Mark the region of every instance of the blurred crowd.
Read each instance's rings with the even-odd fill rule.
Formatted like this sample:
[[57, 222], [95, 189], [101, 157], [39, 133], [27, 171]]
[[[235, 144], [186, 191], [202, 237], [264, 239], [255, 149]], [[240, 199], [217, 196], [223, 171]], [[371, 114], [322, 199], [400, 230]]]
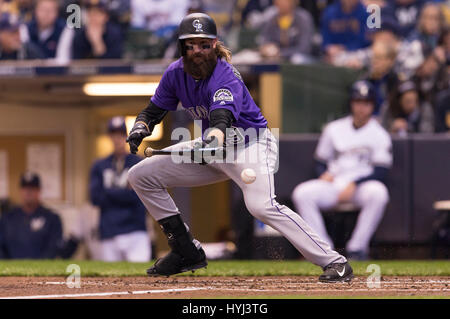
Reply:
[[79, 59], [145, 59], [160, 58], [173, 59], [179, 57], [177, 47], [177, 26], [185, 15], [192, 12], [205, 12], [212, 16], [218, 25], [220, 38], [234, 52], [233, 64], [266, 62], [302, 64], [307, 63], [323, 63], [357, 70], [377, 88], [377, 103], [375, 113], [390, 132], [402, 135], [412, 132], [447, 132], [450, 128], [449, 62], [450, 58], [450, 0], [237, 0], [231, 1], [203, 0], [0, 0], [0, 60], [41, 59], [63, 63]]

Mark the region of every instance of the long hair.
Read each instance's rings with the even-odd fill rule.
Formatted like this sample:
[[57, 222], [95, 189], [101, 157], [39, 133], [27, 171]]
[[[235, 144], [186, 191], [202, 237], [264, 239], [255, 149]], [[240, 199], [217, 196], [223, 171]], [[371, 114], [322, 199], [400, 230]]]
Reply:
[[232, 53], [230, 49], [223, 44], [223, 42], [219, 41], [217, 41], [215, 51], [218, 57], [223, 58], [227, 61], [225, 62], [231, 63]]
[[[404, 111], [402, 106], [401, 103], [401, 99], [404, 94], [409, 91], [416, 91], [418, 95], [418, 98], [419, 108], [421, 104], [421, 97], [417, 88], [417, 84], [413, 81], [409, 80], [407, 81], [397, 83], [393, 89], [391, 91], [388, 98], [389, 107], [389, 111], [391, 115], [395, 118], [399, 117], [403, 117], [407, 115]], [[400, 88], [402, 84], [406, 84], [408, 82], [413, 82], [414, 86], [409, 89], [403, 90]]]

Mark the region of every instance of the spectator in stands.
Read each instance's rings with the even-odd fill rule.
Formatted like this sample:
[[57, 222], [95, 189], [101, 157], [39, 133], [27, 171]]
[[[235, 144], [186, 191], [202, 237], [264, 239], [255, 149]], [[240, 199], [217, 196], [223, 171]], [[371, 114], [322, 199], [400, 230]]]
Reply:
[[[241, 21], [242, 26], [252, 29], [257, 29], [265, 25], [265, 24], [271, 16], [277, 12], [272, 9], [276, 9], [273, 6], [273, 0], [249, 0], [244, 8], [242, 12]], [[272, 10], [266, 10], [270, 8]]]
[[434, 132], [434, 114], [432, 106], [429, 103], [421, 101], [416, 85], [413, 81], [406, 81], [399, 84], [396, 89], [391, 92], [390, 103], [385, 106], [381, 112], [381, 118], [383, 126], [390, 132], [401, 136], [405, 136], [409, 133], [430, 133]]
[[370, 47], [353, 51], [346, 51], [336, 56], [333, 64], [337, 66], [341, 66], [358, 69], [369, 68], [370, 66], [373, 48], [377, 46], [376, 43], [381, 43], [384, 45], [393, 46], [398, 53], [393, 68], [393, 72], [402, 80], [412, 79], [418, 67], [422, 64], [424, 59], [421, 44], [419, 40], [403, 40], [399, 35], [398, 26], [396, 22], [384, 17], [381, 21], [381, 27], [371, 30], [370, 35], [372, 40], [372, 44]]
[[107, 0], [106, 2], [109, 14], [110, 21], [119, 25], [120, 25], [125, 37], [127, 31], [130, 26], [131, 18], [131, 0]]
[[118, 25], [109, 20], [108, 6], [106, 0], [89, 0], [86, 6], [86, 23], [81, 29], [76, 29], [73, 41], [72, 54], [72, 59], [87, 59], [91, 58], [104, 59], [119, 59], [122, 57], [123, 41], [122, 31]]
[[36, 46], [29, 42], [23, 42], [21, 38], [20, 25], [18, 17], [9, 13], [0, 13], [0, 60], [13, 60], [36, 59], [44, 58], [43, 53]]
[[388, 171], [392, 164], [392, 156], [391, 151], [392, 143], [389, 135], [372, 115], [375, 105], [375, 94], [374, 89], [368, 81], [357, 81], [352, 88], [350, 105], [351, 115], [331, 122], [324, 129], [315, 152], [316, 168], [318, 178], [298, 185], [292, 193], [292, 200], [297, 209], [307, 223], [325, 240], [333, 247], [333, 243], [327, 232], [321, 210], [331, 209], [340, 203], [352, 203], [361, 208], [355, 228], [350, 239], [345, 246], [348, 259], [367, 259], [369, 252], [369, 243], [380, 222], [389, 199], [389, 195], [385, 183]]
[[398, 24], [399, 34], [401, 38], [407, 38], [416, 27], [416, 23], [419, 19], [420, 12], [425, 1], [423, 0], [394, 0], [390, 1], [387, 1], [387, 5], [383, 8], [382, 13], [382, 19], [387, 18], [397, 21]]
[[59, 216], [47, 208], [42, 205], [40, 197], [41, 182], [38, 174], [27, 172], [21, 176], [20, 185], [21, 205], [8, 212], [2, 214], [0, 222], [0, 258], [9, 259], [49, 259], [56, 258], [64, 244], [62, 234], [62, 224]]
[[367, 78], [375, 88], [376, 96], [374, 112], [374, 115], [378, 115], [381, 108], [386, 101], [388, 93], [398, 82], [398, 77], [393, 70], [394, 65], [396, 60], [398, 47], [393, 43], [377, 41], [372, 45], [370, 63]]
[[100, 220], [99, 231], [101, 243], [101, 253], [103, 261], [119, 261], [124, 260], [132, 262], [145, 262], [150, 260], [151, 252], [150, 238], [147, 232], [146, 221], [146, 210], [134, 191], [130, 187], [127, 180], [128, 170], [134, 165], [140, 161], [139, 157], [128, 152], [126, 143], [127, 133], [124, 117], [113, 117], [108, 123], [108, 132], [114, 147], [113, 153], [109, 156], [95, 162], [91, 170], [89, 190], [92, 203], [100, 208]]
[[425, 54], [433, 50], [437, 47], [439, 38], [441, 34], [443, 28], [445, 24], [444, 18], [440, 9], [439, 5], [431, 2], [424, 5], [422, 10], [420, 14], [419, 22], [417, 24], [417, 28], [412, 32], [408, 38], [409, 41], [416, 40], [420, 41], [422, 48], [422, 50]]
[[426, 55], [422, 64], [417, 70], [415, 76], [419, 90], [425, 101], [434, 104], [435, 98], [438, 93], [444, 89], [448, 88], [449, 76], [447, 64], [448, 60], [449, 52], [445, 50], [445, 45], [441, 44], [435, 48]]
[[305, 10], [298, 7], [298, 0], [274, 0], [274, 4], [277, 9], [277, 14], [268, 21], [263, 28], [260, 35], [260, 53], [265, 58], [279, 58], [290, 61], [297, 56], [304, 55], [308, 56], [311, 54], [314, 31], [314, 23], [310, 14]]
[[[103, 0], [106, 5], [108, 9], [110, 21], [120, 25], [124, 36], [125, 36], [130, 24], [131, 14], [131, 0]], [[72, 4], [75, 4], [81, 7], [86, 7], [84, 6], [89, 4], [92, 0], [59, 0], [60, 4], [60, 16], [65, 19], [69, 17], [73, 12], [67, 12], [67, 7]]]
[[445, 62], [442, 66], [435, 86], [437, 91], [434, 99], [436, 114], [436, 132], [450, 132], [450, 28], [446, 28], [443, 32], [438, 46], [435, 50], [437, 56], [445, 57]]
[[65, 19], [59, 18], [59, 0], [37, 0], [32, 20], [27, 25], [28, 36], [30, 42], [40, 49], [46, 59], [55, 58], [59, 49], [61, 51], [60, 39], [65, 37], [62, 33], [70, 33], [73, 31], [66, 27]]
[[[274, 0], [248, 0], [245, 5], [241, 13], [241, 25], [247, 28], [257, 29], [264, 25], [272, 15], [276, 13], [275, 7], [273, 5]], [[322, 12], [328, 4], [332, 3], [334, 0], [300, 0], [298, 3], [300, 7], [309, 12], [313, 19], [316, 27], [320, 27], [320, 17]]]
[[242, 4], [237, 1], [210, 0], [201, 0], [201, 12], [205, 13], [209, 15], [213, 18], [216, 23], [219, 39], [220, 37], [225, 44], [229, 34], [233, 26], [240, 27], [240, 22], [238, 18], [242, 15], [241, 10], [245, 9], [243, 8], [241, 9]]
[[188, 0], [168, 0], [164, 1], [154, 0], [131, 0], [131, 27], [134, 28], [150, 31], [159, 37], [168, 40], [172, 38], [176, 31], [179, 24], [189, 9], [190, 1]]
[[321, 30], [322, 38], [322, 47], [325, 54], [325, 59], [332, 64], [337, 54], [345, 51], [352, 51], [367, 47], [370, 43], [367, 32], [367, 20], [369, 16], [364, 5], [358, 0], [338, 0], [327, 7], [323, 13]]
[[341, 66], [358, 69], [369, 68], [373, 45], [377, 42], [388, 43], [393, 45], [398, 46], [400, 42], [398, 36], [396, 27], [396, 23], [393, 22], [387, 19], [382, 19], [380, 28], [375, 28], [369, 31], [369, 36], [372, 42], [372, 46], [352, 51], [342, 51], [336, 55], [332, 63], [333, 65], [337, 66]]

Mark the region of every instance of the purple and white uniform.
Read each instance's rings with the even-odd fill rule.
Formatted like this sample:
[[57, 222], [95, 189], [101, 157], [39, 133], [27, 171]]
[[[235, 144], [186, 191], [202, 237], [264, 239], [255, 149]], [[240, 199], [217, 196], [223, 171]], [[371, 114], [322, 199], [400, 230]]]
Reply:
[[218, 58], [216, 66], [211, 76], [204, 80], [196, 80], [184, 71], [182, 57], [180, 59], [172, 63], [165, 72], [151, 101], [159, 107], [171, 111], [176, 110], [179, 102], [181, 102], [182, 107], [191, 115], [194, 120], [202, 120], [202, 128], [203, 132], [210, 127], [208, 118], [210, 112], [216, 109], [221, 108], [227, 109], [231, 111], [236, 121], [233, 126], [243, 129], [254, 128], [257, 130], [267, 127], [267, 122], [261, 113], [260, 108], [255, 104], [238, 71], [230, 64]]
[[[299, 215], [287, 207], [276, 203], [274, 189], [274, 174], [277, 165], [278, 145], [275, 137], [267, 127], [267, 122], [256, 105], [243, 82], [239, 73], [231, 64], [219, 59], [211, 76], [203, 80], [196, 80], [184, 71], [182, 58], [171, 64], [165, 72], [151, 101], [160, 108], [173, 111], [177, 109], [178, 102], [197, 120], [202, 120], [202, 130], [209, 128], [208, 117], [211, 111], [218, 108], [225, 108], [231, 111], [235, 119], [233, 126], [245, 130], [252, 128], [261, 131], [254, 143], [247, 143], [245, 147], [239, 148], [233, 162], [214, 162], [207, 165], [201, 165], [194, 163], [176, 163], [170, 156], [156, 156], [145, 159], [129, 170], [129, 182], [152, 216], [158, 220], [180, 213], [177, 207], [167, 191], [167, 188], [201, 186], [231, 179], [241, 188], [247, 209], [254, 217], [278, 231], [290, 241], [306, 259], [322, 267], [334, 262], [343, 263], [346, 259], [335, 251], [311, 229]], [[256, 181], [246, 185], [239, 176], [244, 168], [252, 168], [256, 173]], [[181, 142], [165, 149], [169, 150], [191, 148], [201, 137], [191, 141]]]

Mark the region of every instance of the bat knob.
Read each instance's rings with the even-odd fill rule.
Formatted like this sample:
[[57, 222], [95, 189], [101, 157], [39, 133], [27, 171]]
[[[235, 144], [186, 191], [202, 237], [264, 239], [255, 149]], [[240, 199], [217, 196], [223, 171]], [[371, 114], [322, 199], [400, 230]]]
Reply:
[[151, 157], [153, 154], [153, 149], [151, 147], [147, 147], [144, 151], [144, 155], [147, 157]]

